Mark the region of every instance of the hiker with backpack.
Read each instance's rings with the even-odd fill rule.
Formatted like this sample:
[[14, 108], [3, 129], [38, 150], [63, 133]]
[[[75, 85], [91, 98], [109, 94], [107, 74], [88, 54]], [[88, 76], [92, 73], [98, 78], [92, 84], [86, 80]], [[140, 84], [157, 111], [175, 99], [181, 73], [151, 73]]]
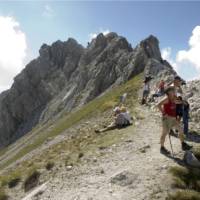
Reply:
[[175, 92], [175, 88], [171, 86], [172, 87], [168, 87], [165, 92], [166, 93], [166, 97], [157, 104], [159, 105], [157, 105], [159, 109], [162, 114], [162, 134], [160, 140], [161, 145], [160, 150], [161, 153], [166, 154], [170, 154], [170, 152], [166, 149], [164, 145], [166, 136], [169, 134], [171, 129], [175, 128], [178, 130], [179, 134], [179, 138], [181, 142], [182, 148], [183, 151], [188, 150], [192, 147], [185, 142], [184, 141], [184, 136], [183, 131], [179, 122], [176, 117], [176, 106], [177, 104], [181, 104], [181, 101], [177, 100], [176, 94]]
[[180, 78], [182, 77], [176, 76], [175, 77], [173, 83], [170, 85], [173, 86], [175, 89], [175, 91], [177, 99], [179, 99], [181, 103], [177, 106], [177, 116], [180, 120], [179, 121], [183, 120], [184, 133], [187, 137], [189, 133], [189, 112], [190, 108], [189, 104], [183, 97], [183, 91], [181, 87], [181, 86], [186, 83]]

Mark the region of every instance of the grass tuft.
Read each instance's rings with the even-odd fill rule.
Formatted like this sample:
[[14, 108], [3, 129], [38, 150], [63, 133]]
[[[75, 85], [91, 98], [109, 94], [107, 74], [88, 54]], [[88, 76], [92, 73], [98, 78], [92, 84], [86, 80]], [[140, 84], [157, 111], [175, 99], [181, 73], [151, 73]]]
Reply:
[[31, 172], [30, 173], [25, 180], [24, 185], [24, 190], [25, 192], [29, 191], [38, 185], [40, 174], [41, 173], [36, 170], [34, 170]]
[[[168, 198], [166, 199], [171, 200], [200, 200], [200, 169], [187, 167], [188, 168], [184, 167], [175, 166], [177, 167], [172, 167], [170, 170], [170, 172], [173, 176], [173, 186], [182, 190], [179, 190], [173, 194], [169, 194]], [[194, 152], [195, 156], [200, 155], [198, 150], [197, 148]]]
[[45, 167], [48, 171], [53, 169], [53, 168], [55, 165], [55, 163], [51, 161], [49, 161], [46, 165]]
[[11, 188], [12, 188], [16, 187], [21, 180], [20, 177], [18, 177], [11, 179], [8, 183], [8, 187]]
[[0, 188], [0, 200], [8, 200], [9, 198], [9, 197], [5, 192], [4, 190]]
[[178, 191], [174, 194], [170, 194], [168, 198], [165, 200], [200, 200], [200, 193], [193, 190], [179, 190], [181, 191]]

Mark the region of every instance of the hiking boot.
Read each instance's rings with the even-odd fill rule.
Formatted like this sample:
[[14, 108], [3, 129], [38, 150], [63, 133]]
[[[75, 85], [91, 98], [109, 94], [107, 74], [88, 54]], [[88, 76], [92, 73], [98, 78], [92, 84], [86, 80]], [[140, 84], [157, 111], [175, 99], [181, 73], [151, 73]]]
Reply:
[[189, 150], [193, 147], [191, 146], [185, 142], [182, 142], [182, 150], [184, 151]]
[[167, 155], [171, 154], [170, 153], [165, 147], [161, 147], [160, 149], [160, 153]]

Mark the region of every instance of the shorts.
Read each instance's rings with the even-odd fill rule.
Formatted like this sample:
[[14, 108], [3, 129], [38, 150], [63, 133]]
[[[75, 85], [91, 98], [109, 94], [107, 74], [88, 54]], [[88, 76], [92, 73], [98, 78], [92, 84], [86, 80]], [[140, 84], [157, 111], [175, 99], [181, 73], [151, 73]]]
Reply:
[[175, 128], [180, 129], [181, 128], [179, 123], [176, 118], [177, 117], [163, 116], [162, 123], [164, 129], [168, 132], [170, 132], [171, 129]]

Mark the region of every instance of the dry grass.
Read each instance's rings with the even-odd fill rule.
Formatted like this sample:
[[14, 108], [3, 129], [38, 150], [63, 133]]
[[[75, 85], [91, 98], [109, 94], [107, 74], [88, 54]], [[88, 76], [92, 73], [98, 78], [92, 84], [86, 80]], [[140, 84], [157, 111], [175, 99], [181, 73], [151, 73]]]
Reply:
[[170, 196], [166, 199], [168, 200], [200, 200], [200, 193], [193, 190], [182, 190], [178, 191], [174, 194], [168, 195]]
[[8, 185], [10, 188], [13, 187], [14, 187], [20, 182], [21, 178], [21, 172], [20, 172], [17, 170], [14, 171], [10, 172], [9, 171], [8, 175], [4, 176], [6, 175], [0, 175], [0, 186], [3, 187]]
[[85, 120], [98, 115], [114, 106], [119, 100], [120, 95], [121, 95], [126, 92], [128, 95], [127, 104], [134, 107], [137, 102], [138, 95], [138, 91], [141, 86], [142, 74], [135, 77], [126, 83], [113, 89], [109, 92], [102, 96], [95, 99], [84, 106], [80, 109], [73, 113], [69, 114], [67, 114], [55, 122], [53, 128], [48, 130], [48, 128], [49, 124], [45, 125], [44, 128], [40, 128], [41, 132], [36, 134], [39, 136], [30, 144], [27, 145], [22, 149], [15, 155], [9, 159], [4, 163], [1, 165], [0, 163], [0, 169], [2, 169], [14, 162], [28, 153], [32, 151], [40, 146], [45, 142], [47, 138], [53, 138], [67, 129], [78, 123], [82, 120], [84, 119]]
[[0, 200], [8, 200], [9, 198], [9, 197], [4, 190], [0, 188]]
[[[49, 149], [43, 151], [41, 154], [34, 156], [30, 159], [24, 161], [17, 165], [15, 170], [21, 179], [24, 184], [24, 188], [26, 192], [37, 185], [37, 179], [39, 179], [39, 176], [36, 171], [45, 167], [48, 171], [53, 168], [52, 159], [58, 166], [63, 164], [67, 166], [69, 165], [73, 166], [81, 163], [83, 161], [80, 158], [90, 155], [100, 156], [102, 155], [96, 155], [97, 149], [99, 153], [99, 147], [103, 147], [106, 148], [121, 141], [122, 136], [125, 138], [129, 136], [127, 131], [120, 131], [120, 134], [116, 134], [116, 131], [110, 131], [109, 133], [99, 134], [94, 134], [94, 131], [91, 126], [89, 131], [83, 131], [79, 132], [76, 136], [66, 141], [63, 141], [50, 147]], [[131, 80], [125, 84], [114, 89], [102, 96], [92, 101], [83, 107], [79, 110], [63, 117], [57, 121], [55, 123], [52, 129], [44, 128], [39, 128], [42, 132], [38, 134], [37, 139], [33, 141], [24, 148], [2, 166], [0, 167], [5, 167], [14, 162], [28, 153], [33, 150], [37, 148], [45, 142], [46, 138], [50, 137], [53, 139], [56, 135], [60, 134], [67, 129], [74, 125], [78, 124], [82, 120], [87, 121], [96, 116], [102, 116], [104, 112], [112, 108], [118, 101], [120, 96], [124, 93], [128, 93], [127, 101], [127, 105], [131, 108], [132, 114], [136, 115], [137, 114], [134, 109], [138, 103], [138, 91], [141, 85], [141, 80], [142, 75], [139, 75]], [[7, 170], [0, 178], [0, 181], [3, 186], [7, 185], [10, 180], [14, 180], [15, 176], [12, 174], [11, 170]]]
[[[180, 189], [174, 194], [170, 194], [168, 198], [170, 200], [200, 200], [200, 169], [195, 168], [177, 167], [172, 167], [170, 170], [170, 171], [173, 176], [173, 186], [178, 189]], [[197, 155], [199, 155], [199, 151], [197, 148], [195, 151], [196, 156]]]

